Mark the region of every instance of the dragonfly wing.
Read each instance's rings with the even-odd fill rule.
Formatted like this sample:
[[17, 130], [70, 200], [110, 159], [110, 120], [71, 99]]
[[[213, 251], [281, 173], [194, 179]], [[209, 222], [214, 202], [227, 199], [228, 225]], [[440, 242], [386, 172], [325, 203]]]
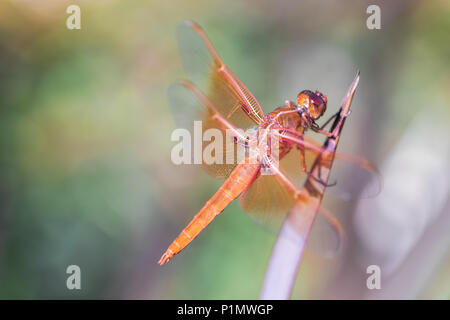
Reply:
[[283, 186], [275, 175], [258, 175], [242, 194], [239, 201], [242, 208], [245, 211], [255, 220], [273, 231], [277, 231], [290, 209], [293, 205], [295, 200], [294, 194]]
[[330, 258], [334, 257], [341, 252], [345, 236], [343, 228], [337, 218], [333, 214], [323, 207], [320, 207], [319, 212], [314, 222], [307, 245], [307, 249], [315, 252]]
[[[271, 231], [276, 232], [278, 231], [286, 216], [292, 208], [295, 202], [305, 201], [306, 206], [309, 201], [304, 196], [308, 193], [298, 187], [300, 186], [294, 181], [301, 178], [305, 179], [306, 175], [299, 166], [300, 153], [297, 149], [293, 149], [279, 162], [279, 168], [273, 171], [274, 175], [257, 175], [240, 197], [240, 205], [253, 219], [262, 224]], [[318, 253], [327, 257], [333, 257], [339, 252], [342, 246], [344, 235], [344, 231], [338, 220], [334, 217], [332, 213], [321, 207], [312, 232], [311, 237], [308, 241], [308, 248]], [[288, 168], [295, 168], [295, 172], [288, 173]], [[312, 163], [315, 159], [309, 159]]]
[[[328, 183], [330, 185], [325, 193], [347, 200], [358, 198], [368, 198], [373, 197], [379, 194], [382, 188], [382, 177], [375, 165], [366, 159], [344, 153], [336, 152], [334, 158], [330, 176]], [[296, 153], [299, 148], [305, 150], [306, 160], [309, 169], [313, 161], [320, 155], [320, 162], [325, 167], [330, 165], [331, 157], [331, 153], [324, 151], [323, 147], [313, 140], [294, 131], [286, 130], [279, 136], [284, 140], [293, 144], [294, 146], [290, 153]], [[296, 182], [300, 184], [304, 181], [305, 175], [301, 169], [300, 155], [293, 157], [290, 161], [285, 161], [284, 167], [287, 172]]]
[[[294, 183], [294, 179], [306, 176], [298, 166], [300, 154], [300, 151], [294, 149], [286, 156], [281, 161], [278, 173], [273, 175], [264, 175], [256, 176], [252, 182], [243, 193], [240, 198], [240, 205], [255, 221], [261, 224], [267, 229], [275, 233], [278, 231], [286, 216], [292, 208], [295, 201], [308, 201], [298, 194], [306, 194]], [[321, 206], [308, 242], [308, 249], [326, 257], [332, 257], [339, 253], [343, 243], [344, 235], [343, 229], [339, 222], [331, 212]], [[296, 163], [297, 174], [287, 176], [286, 170], [292, 163]], [[283, 182], [285, 180], [289, 180], [289, 183]]]
[[[239, 151], [234, 139], [235, 137], [239, 141], [246, 139], [243, 130], [237, 129], [220, 115], [215, 107], [207, 97], [194, 85], [191, 82], [185, 81], [170, 86], [168, 90], [168, 100], [171, 107], [177, 124], [180, 129], [187, 129], [190, 133], [190, 139], [191, 151], [190, 160], [192, 164], [201, 164], [206, 171], [215, 178], [227, 178], [239, 161]], [[200, 162], [196, 161], [195, 157], [202, 160]]]
[[330, 183], [336, 183], [336, 185], [330, 188], [329, 193], [330, 195], [344, 200], [348, 200], [366, 198], [371, 198], [376, 196], [381, 192], [383, 183], [382, 176], [375, 166], [365, 159], [353, 156], [349, 157], [346, 155], [341, 153], [337, 153], [329, 179]]
[[221, 114], [236, 127], [246, 129], [260, 124], [264, 117], [264, 114], [257, 100], [246, 87], [231, 71], [224, 63], [203, 30], [195, 23], [191, 21], [184, 21], [177, 28], [177, 38], [184, 66], [187, 71], [189, 78], [203, 91], [219, 112]]

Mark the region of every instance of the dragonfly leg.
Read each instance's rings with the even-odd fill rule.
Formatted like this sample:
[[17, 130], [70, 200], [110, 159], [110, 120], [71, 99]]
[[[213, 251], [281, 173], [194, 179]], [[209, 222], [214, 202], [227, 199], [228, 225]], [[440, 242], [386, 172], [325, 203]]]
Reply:
[[337, 112], [328, 119], [320, 128], [320, 129], [324, 129], [329, 122], [330, 124], [330, 121], [337, 117], [338, 115], [339, 117], [340, 111]]
[[331, 187], [336, 185], [336, 182], [332, 183], [333, 184], [328, 184], [322, 180], [321, 175], [321, 165], [319, 165], [318, 177], [312, 174], [307, 170], [305, 156], [305, 149], [303, 148], [298, 147], [300, 153], [302, 164], [302, 171], [304, 171], [308, 176], [309, 177], [313, 179], [320, 184], [325, 187]]
[[[299, 145], [297, 145], [297, 148], [300, 152], [301, 163], [302, 167], [302, 171], [307, 172], [308, 172], [307, 170], [306, 161], [305, 148]], [[303, 134], [299, 139], [303, 142]]]
[[301, 148], [300, 151], [301, 160], [302, 166], [302, 170], [306, 172], [307, 170], [306, 163], [306, 159], [305, 152], [304, 148]]
[[[319, 127], [316, 123], [314, 123], [311, 125], [311, 129], [316, 132], [323, 134], [330, 138], [334, 137], [334, 134], [323, 129], [330, 123], [330, 121], [334, 119], [340, 115], [340, 109], [339, 111], [332, 115], [323, 125]], [[351, 110], [350, 109], [348, 113], [343, 116], [346, 117], [351, 114]]]
[[325, 130], [321, 129], [317, 124], [313, 123], [311, 126], [311, 129], [316, 132], [319, 133], [320, 133], [328, 137], [329, 138], [333, 138], [334, 136], [334, 134]]
[[317, 181], [323, 185], [323, 186], [328, 187], [332, 187], [336, 185], [337, 183], [337, 181], [334, 182], [330, 184], [325, 184], [325, 183], [322, 179], [322, 165], [319, 164], [318, 169], [318, 178], [314, 177], [316, 180]]
[[327, 187], [332, 187], [336, 185], [337, 183], [338, 182], [334, 182], [330, 184], [328, 184], [319, 177], [317, 177], [314, 175], [308, 172], [307, 171], [308, 176], [312, 178], [317, 182], [321, 184], [322, 186]]

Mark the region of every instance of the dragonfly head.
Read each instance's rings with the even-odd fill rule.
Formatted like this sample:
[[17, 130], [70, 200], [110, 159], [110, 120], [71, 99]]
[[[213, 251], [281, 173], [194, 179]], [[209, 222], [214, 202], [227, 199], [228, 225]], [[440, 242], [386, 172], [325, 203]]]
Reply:
[[327, 105], [327, 97], [318, 91], [313, 92], [309, 90], [304, 90], [298, 94], [297, 98], [297, 102], [299, 106], [303, 106], [307, 109], [312, 120], [316, 120], [322, 116], [325, 113]]

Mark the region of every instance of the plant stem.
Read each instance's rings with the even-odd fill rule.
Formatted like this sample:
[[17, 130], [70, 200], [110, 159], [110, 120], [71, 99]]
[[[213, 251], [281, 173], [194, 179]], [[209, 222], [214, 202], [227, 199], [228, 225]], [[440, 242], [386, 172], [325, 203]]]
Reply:
[[[264, 280], [260, 298], [263, 299], [288, 299], [291, 295], [296, 276], [308, 238], [317, 214], [319, 210], [330, 172], [342, 128], [346, 118], [350, 111], [350, 106], [357, 86], [359, 81], [359, 70], [356, 76], [345, 96], [341, 105], [339, 117], [336, 118], [331, 128], [332, 137], [327, 139], [324, 144], [324, 150], [322, 154], [318, 155], [310, 171], [311, 175], [306, 180], [303, 187], [301, 195], [297, 199], [282, 227], [272, 252]], [[321, 157], [330, 157], [331, 161], [321, 162]], [[317, 178], [324, 182], [324, 184], [317, 183]]]

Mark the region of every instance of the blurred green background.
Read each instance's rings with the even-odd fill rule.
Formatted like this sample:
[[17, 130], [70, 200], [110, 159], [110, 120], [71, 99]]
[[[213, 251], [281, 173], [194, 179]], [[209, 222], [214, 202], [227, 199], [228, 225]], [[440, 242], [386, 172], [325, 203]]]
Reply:
[[[276, 235], [264, 230], [245, 215], [236, 201], [205, 230], [191, 245], [162, 268], [156, 262], [174, 238], [221, 184], [198, 168], [170, 163], [171, 133], [176, 128], [167, 102], [166, 89], [175, 80], [185, 77], [174, 36], [175, 25], [188, 18], [201, 24], [228, 65], [249, 88], [268, 112], [288, 99], [293, 100], [300, 89], [319, 89], [328, 95], [330, 115], [337, 108], [357, 68], [361, 70], [361, 81], [353, 104], [353, 113], [347, 122], [339, 150], [367, 157], [381, 167], [415, 119], [443, 123], [435, 140], [444, 151], [433, 156], [441, 159], [440, 176], [449, 180], [450, 8], [448, 1], [61, 1], [61, 0], [29, 0], [2, 1], [0, 4], [0, 298], [257, 299]], [[367, 276], [364, 263], [378, 264], [377, 251], [363, 259], [361, 252], [372, 252], [357, 243], [364, 243], [353, 218], [355, 204], [324, 199], [344, 224], [349, 240], [345, 252], [332, 260], [308, 252], [303, 260], [293, 293], [293, 299], [329, 298], [371, 298], [364, 283]], [[432, 209], [435, 219], [414, 231], [418, 235], [406, 256], [419, 255], [406, 263], [413, 266], [421, 252], [438, 251], [435, 261], [411, 271], [398, 270], [405, 279], [396, 277], [395, 271], [382, 280], [409, 284], [418, 274], [426, 275], [413, 291], [400, 286], [398, 298], [450, 299], [449, 210], [448, 184], [439, 187], [426, 178], [427, 190], [434, 192], [433, 186], [444, 192], [441, 207]], [[76, 264], [82, 269], [82, 290], [69, 290], [66, 287], [67, 265]], [[366, 26], [366, 7], [377, 3], [381, 9], [381, 30], [370, 30]], [[67, 5], [78, 4], [81, 9], [81, 30], [67, 30]], [[414, 207], [417, 197], [401, 198], [402, 203]], [[446, 226], [441, 233], [432, 231], [436, 224]], [[415, 132], [426, 138], [434, 129]], [[418, 145], [415, 157], [426, 157]], [[410, 177], [422, 178], [411, 170]]]

